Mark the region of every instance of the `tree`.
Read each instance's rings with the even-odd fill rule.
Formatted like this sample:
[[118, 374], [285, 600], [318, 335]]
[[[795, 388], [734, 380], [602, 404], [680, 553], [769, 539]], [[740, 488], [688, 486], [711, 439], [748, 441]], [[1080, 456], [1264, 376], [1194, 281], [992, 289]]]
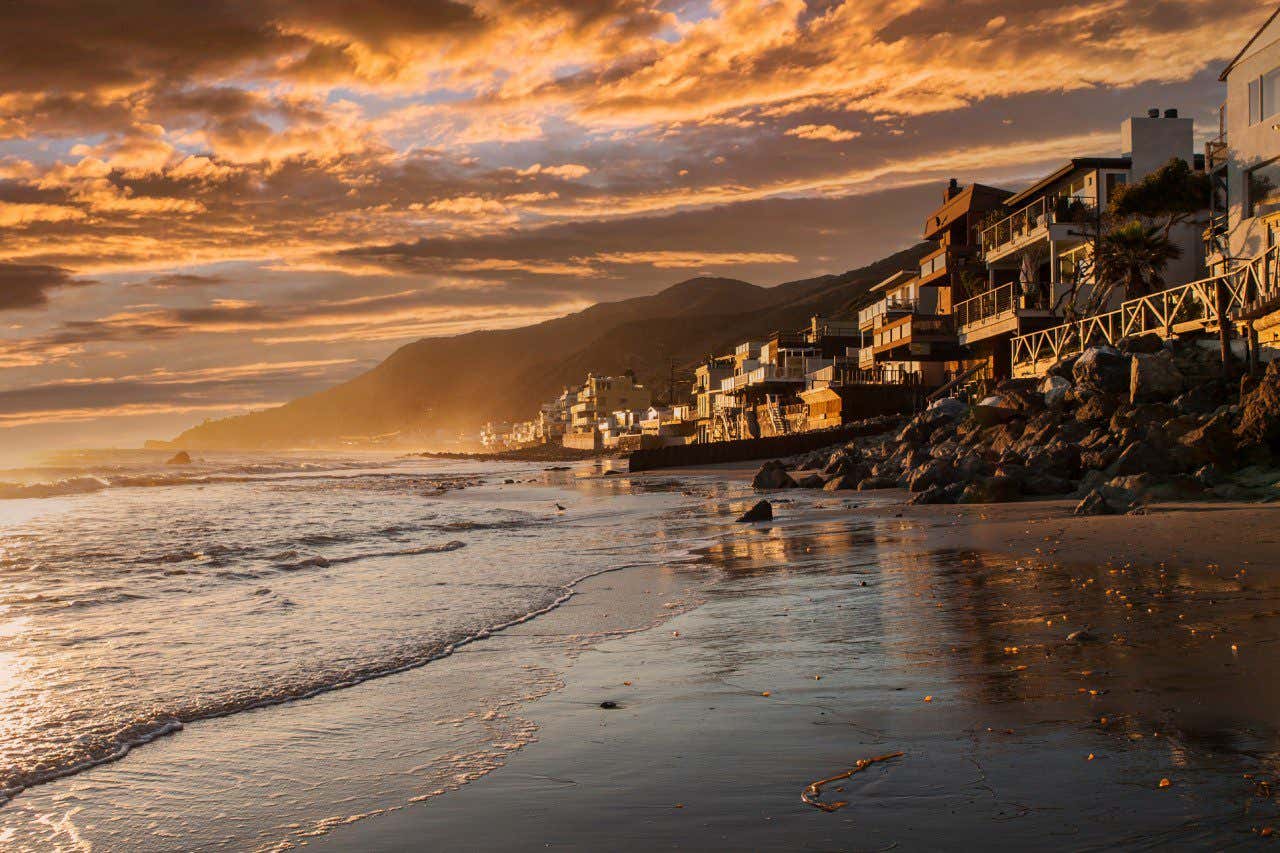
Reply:
[[1164, 289], [1164, 271], [1169, 262], [1181, 257], [1181, 250], [1158, 225], [1150, 225], [1135, 219], [1116, 226], [1101, 237], [1094, 266], [1097, 284], [1092, 301], [1095, 312], [1103, 306], [1116, 287], [1122, 287], [1126, 299], [1136, 298]]
[[1136, 218], [1163, 223], [1161, 230], [1167, 239], [1175, 225], [1189, 220], [1208, 209], [1212, 190], [1212, 181], [1206, 173], [1194, 171], [1185, 160], [1175, 157], [1163, 166], [1140, 181], [1117, 189], [1109, 200], [1108, 211], [1115, 218], [1128, 219]]

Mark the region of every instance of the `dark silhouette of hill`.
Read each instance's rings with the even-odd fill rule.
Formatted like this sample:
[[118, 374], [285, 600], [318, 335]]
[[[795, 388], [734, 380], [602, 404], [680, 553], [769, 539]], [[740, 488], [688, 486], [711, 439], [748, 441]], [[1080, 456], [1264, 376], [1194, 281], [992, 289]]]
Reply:
[[639, 379], [664, 395], [673, 364], [682, 377], [704, 355], [725, 352], [742, 340], [758, 339], [776, 330], [803, 327], [811, 316], [850, 317], [871, 287], [897, 270], [912, 268], [929, 248], [923, 243], [859, 269], [765, 288], [734, 279], [695, 277], [652, 295], [596, 305], [577, 313], [521, 328], [424, 339], [401, 347], [375, 368], [347, 382], [272, 409], [203, 423], [181, 434], [173, 443], [187, 448], [242, 449], [333, 446], [344, 439], [361, 439], [396, 434], [411, 442], [437, 430], [475, 432], [482, 421], [530, 418], [539, 403], [556, 395], [566, 385], [579, 382], [588, 371], [615, 375], [632, 368]]

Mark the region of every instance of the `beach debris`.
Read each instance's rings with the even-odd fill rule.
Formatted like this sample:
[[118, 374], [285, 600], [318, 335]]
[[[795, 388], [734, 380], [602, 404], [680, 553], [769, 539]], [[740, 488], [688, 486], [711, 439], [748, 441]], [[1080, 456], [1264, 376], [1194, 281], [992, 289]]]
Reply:
[[610, 710], [617, 709], [618, 707], [617, 703], [612, 700], [606, 700], [601, 702], [599, 706], [601, 709]]
[[924, 696], [923, 701], [927, 703], [931, 703], [933, 700], [933, 696], [931, 695], [928, 695]]
[[771, 696], [771, 691], [762, 691], [761, 696], [763, 697], [767, 697]]
[[1172, 783], [1169, 778], [1161, 778], [1158, 784], [1158, 788], [1162, 789], [1170, 787]]
[[1081, 644], [1099, 642], [1101, 637], [1086, 628], [1072, 632], [1066, 636], [1066, 641], [1069, 642]]
[[745, 513], [737, 519], [737, 523], [751, 523], [772, 520], [773, 516], [772, 506], [769, 501], [765, 500], [759, 501]]
[[853, 768], [843, 773], [813, 782], [804, 789], [801, 798], [804, 803], [827, 812], [834, 812], [848, 805], [847, 801], [822, 802], [820, 799], [823, 786], [849, 778], [874, 764], [884, 762], [903, 756], [905, 752], [899, 751], [889, 754], [858, 760]]

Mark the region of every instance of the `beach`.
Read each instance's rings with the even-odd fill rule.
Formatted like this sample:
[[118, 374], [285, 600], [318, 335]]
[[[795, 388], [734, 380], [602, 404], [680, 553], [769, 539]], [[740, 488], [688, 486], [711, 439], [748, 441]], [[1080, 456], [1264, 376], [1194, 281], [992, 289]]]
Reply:
[[[983, 506], [904, 506], [904, 492], [774, 492], [775, 521], [741, 526], [732, 520], [759, 497], [748, 485], [753, 464], [628, 475], [588, 463], [566, 472], [487, 472], [432, 506], [546, 506], [545, 494], [594, 519], [563, 542], [593, 541], [610, 555], [553, 607], [423, 663], [293, 701], [201, 719], [112, 761], [25, 791], [0, 810], [0, 836], [11, 849], [73, 849], [84, 844], [145, 850], [322, 848], [335, 850], [492, 849], [921, 849], [1061, 847], [1141, 849], [1174, 844], [1223, 848], [1254, 843], [1280, 816], [1262, 781], [1272, 782], [1280, 698], [1273, 647], [1280, 634], [1280, 578], [1277, 574], [1275, 505], [1157, 504], [1146, 515], [1077, 518], [1062, 500]], [[823, 788], [818, 801], [849, 803], [829, 812], [801, 802], [806, 785], [853, 769], [859, 759], [903, 753]], [[585, 554], [567, 549], [557, 555], [565, 577], [581, 577]], [[407, 560], [460, 559], [483, 542], [456, 529], [468, 547]], [[631, 513], [630, 532], [611, 525], [609, 508]], [[508, 555], [538, 544], [536, 538], [509, 542]]]

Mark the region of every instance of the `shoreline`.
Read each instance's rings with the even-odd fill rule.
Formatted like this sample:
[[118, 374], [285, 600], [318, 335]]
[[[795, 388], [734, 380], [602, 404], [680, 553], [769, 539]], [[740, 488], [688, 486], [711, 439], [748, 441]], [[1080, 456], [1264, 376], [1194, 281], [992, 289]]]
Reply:
[[[1241, 534], [1280, 530], [1280, 507], [1248, 504], [1153, 505], [1143, 516], [1073, 516], [1074, 500], [969, 506], [911, 506], [897, 503], [910, 493], [879, 492], [894, 503], [845, 509], [843, 500], [779, 506], [782, 526], [802, 515], [803, 532], [782, 535], [809, 553], [843, 540], [845, 522], [868, 529], [876, 559], [857, 570], [867, 580], [844, 591], [820, 587], [825, 599], [805, 617], [828, 627], [812, 635], [775, 636], [763, 648], [780, 661], [808, 660], [801, 673], [754, 659], [770, 676], [706, 681], [706, 654], [724, 654], [762, 613], [794, 616], [800, 600], [775, 569], [735, 571], [711, 586], [707, 602], [665, 624], [588, 650], [564, 676], [565, 687], [524, 711], [539, 726], [539, 742], [512, 756], [505, 768], [430, 804], [337, 829], [316, 843], [323, 849], [406, 850], [429, 838], [486, 849], [640, 849], [657, 843], [681, 849], [863, 849], [980, 844], [993, 849], [1019, 849], [1061, 834], [1053, 810], [1074, 809], [1072, 845], [1142, 847], [1144, 836], [1229, 847], [1280, 821], [1276, 804], [1262, 800], [1241, 816], [1237, 802], [1252, 786], [1245, 774], [1266, 775], [1266, 758], [1237, 755], [1218, 773], [1197, 729], [1208, 718], [1236, 737], [1278, 746], [1272, 712], [1280, 712], [1280, 695], [1270, 689], [1244, 714], [1233, 705], [1254, 692], [1253, 679], [1279, 674], [1280, 662], [1251, 661], [1248, 672], [1231, 672], [1234, 650], [1280, 641], [1280, 629], [1266, 604], [1280, 605], [1280, 565], [1267, 535], [1245, 542]], [[1038, 635], [1010, 656], [1004, 639], [978, 638], [997, 647], [974, 659], [975, 649], [958, 644], [937, 649], [944, 675], [958, 666], [1007, 693], [1014, 678], [1027, 682], [1017, 701], [995, 701], [957, 674], [951, 687], [938, 683], [884, 687], [882, 674], [863, 672], [843, 683], [832, 669], [858, 668], [857, 659], [814, 652], [837, 632], [865, 627], [830, 618], [893, 566], [911, 591], [925, 555], [937, 562], [932, 581], [896, 601], [936, 598], [920, 614], [982, 634], [961, 609], [935, 592], [939, 581], [964, 585], [966, 575], [1016, 584], [1041, 574], [1053, 593], [1016, 618], [992, 630]], [[1102, 629], [1049, 614], [1082, 571], [1095, 571], [1120, 587], [1146, 558], [1173, 542], [1178, 556], [1163, 567], [1180, 578], [1187, 617], [1147, 626], [1122, 620], [1125, 632], [1083, 646], [1065, 640], [1073, 631]], [[1183, 630], [1212, 618], [1213, 604], [1194, 600], [1196, 585], [1226, 586], [1241, 565], [1255, 571], [1265, 587], [1241, 597], [1228, 635]], [[902, 749], [906, 756], [827, 788], [826, 796], [852, 805], [828, 814], [800, 803], [805, 784], [850, 768], [855, 760]], [[764, 598], [741, 598], [741, 577], [784, 585]], [[1206, 685], [1187, 693], [1176, 677], [1181, 666], [1211, 672]], [[999, 807], [977, 818], [955, 809], [991, 796]], [[998, 778], [1024, 792], [1014, 802], [984, 790]], [[622, 687], [629, 672], [654, 674], [641, 692]], [[977, 789], [946, 780], [946, 772], [971, 780], [975, 761], [982, 769]], [[594, 711], [592, 701], [621, 695], [619, 711]], [[1164, 705], [1181, 691], [1195, 700], [1174, 714]], [[840, 736], [827, 737], [831, 713], [847, 718]], [[1086, 657], [1105, 658], [1114, 672], [1080, 667]], [[1133, 588], [1146, 591], [1162, 569], [1154, 565]], [[1180, 792], [1167, 797], [1159, 781], [1170, 774]], [[502, 825], [485, 825], [484, 816], [499, 808], [505, 815]], [[712, 628], [716, 620], [743, 620], [718, 636]], [[1183, 523], [1190, 512], [1202, 523], [1203, 537]], [[902, 728], [910, 737], [890, 737], [884, 729]], [[1119, 604], [1120, 620], [1138, 618]], [[920, 803], [914, 785], [932, 793]]]

